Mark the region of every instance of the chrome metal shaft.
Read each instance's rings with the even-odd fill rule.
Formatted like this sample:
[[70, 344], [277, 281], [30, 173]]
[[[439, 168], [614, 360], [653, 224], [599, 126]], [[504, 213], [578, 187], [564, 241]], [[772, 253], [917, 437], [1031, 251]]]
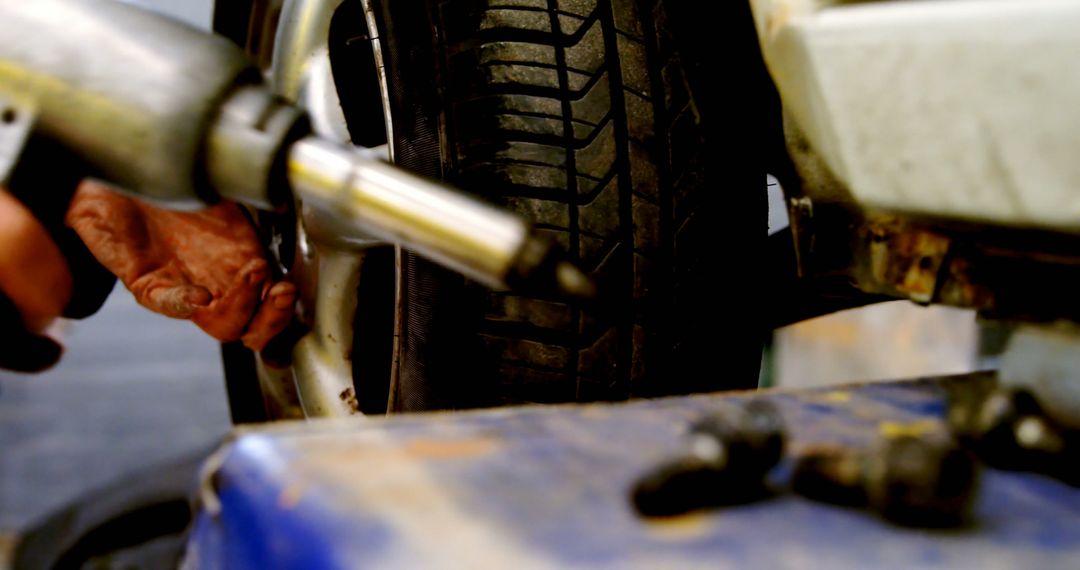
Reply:
[[289, 151], [287, 171], [293, 190], [306, 207], [319, 208], [321, 219], [332, 220], [333, 228], [327, 230], [339, 235], [364, 234], [401, 244], [492, 288], [505, 289], [523, 250], [527, 249], [531, 234], [529, 225], [521, 218], [440, 184], [414, 175], [394, 166], [365, 156], [354, 149], [316, 138], [306, 138], [295, 143]]

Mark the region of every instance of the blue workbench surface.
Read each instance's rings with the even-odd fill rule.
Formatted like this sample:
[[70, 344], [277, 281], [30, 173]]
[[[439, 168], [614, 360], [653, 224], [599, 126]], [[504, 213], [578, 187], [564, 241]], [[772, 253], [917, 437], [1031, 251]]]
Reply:
[[381, 420], [331, 421], [277, 426], [239, 433], [208, 466], [201, 510], [191, 538], [188, 563], [191, 568], [532, 568], [607, 567], [616, 568], [731, 567], [894, 568], [931, 567], [978, 568], [1080, 568], [1080, 491], [1041, 476], [987, 470], [983, 478], [972, 527], [932, 531], [896, 527], [866, 512], [819, 504], [787, 493], [755, 503], [655, 522], [637, 517], [626, 492], [641, 474], [682, 449], [687, 424], [727, 400], [763, 396], [779, 405], [790, 433], [789, 453], [819, 444], [869, 445], [882, 430], [940, 430], [945, 410], [943, 383], [954, 380], [914, 381], [795, 392], [692, 396], [622, 404], [504, 409], [471, 413], [418, 415]]

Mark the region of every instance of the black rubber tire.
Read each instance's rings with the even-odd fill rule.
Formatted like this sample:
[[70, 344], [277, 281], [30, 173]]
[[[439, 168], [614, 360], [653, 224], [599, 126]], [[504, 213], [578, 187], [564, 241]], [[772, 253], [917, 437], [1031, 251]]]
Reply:
[[[444, 178], [526, 216], [569, 251], [599, 282], [605, 306], [599, 312], [561, 301], [490, 292], [407, 252], [402, 258], [399, 364], [390, 396], [390, 411], [413, 411], [517, 403], [609, 400], [756, 386], [763, 335], [760, 271], [766, 240], [765, 143], [760, 123], [778, 115], [745, 1], [725, 4], [720, 19], [703, 17], [692, 1], [630, 0], [372, 0], [388, 79], [395, 159], [399, 165], [428, 176]], [[724, 132], [706, 149], [705, 116], [714, 102], [721, 102]], [[719, 63], [725, 88], [713, 99], [705, 96], [706, 58]], [[372, 123], [369, 109], [350, 104], [357, 97], [341, 92], [344, 110], [366, 120], [350, 121], [350, 129]], [[339, 91], [348, 87], [349, 66], [334, 65]], [[341, 10], [359, 14], [359, 0], [346, 0]], [[372, 76], [361, 65], [358, 80], [362, 84]], [[331, 58], [349, 58], [331, 44]], [[715, 172], [707, 185], [706, 166]]]
[[[461, 188], [473, 190], [529, 218], [570, 252], [598, 281], [609, 309], [598, 314], [561, 301], [479, 291], [459, 278], [411, 255], [405, 262], [401, 366], [393, 399], [397, 410], [463, 407], [483, 403], [587, 401], [756, 386], [762, 336], [749, 315], [740, 315], [732, 304], [754, 307], [755, 275], [767, 232], [763, 156], [756, 156], [753, 135], [722, 151], [730, 164], [722, 184], [706, 185], [705, 114], [702, 53], [683, 53], [710, 45], [713, 58], [731, 60], [729, 80], [749, 94], [763, 74], [746, 6], [729, 9], [737, 33], [708, 43], [703, 36], [679, 38], [679, 33], [703, 34], [727, 29], [699, 25], [691, 2], [676, 8], [674, 20], [663, 2], [628, 0], [376, 0], [389, 82], [397, 163], [423, 174], [444, 177]], [[722, 283], [709, 278], [715, 267], [738, 283]], [[740, 109], [753, 116], [753, 102]]]

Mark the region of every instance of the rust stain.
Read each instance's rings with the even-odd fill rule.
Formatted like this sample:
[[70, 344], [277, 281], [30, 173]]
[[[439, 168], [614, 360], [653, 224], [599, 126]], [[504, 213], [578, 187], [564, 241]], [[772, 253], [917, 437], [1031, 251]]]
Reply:
[[937, 282], [937, 272], [949, 247], [949, 240], [941, 236], [927, 232], [916, 232], [912, 234], [900, 234], [894, 243], [900, 247], [899, 254], [904, 256], [903, 261], [908, 263], [908, 268], [898, 288], [901, 292], [906, 292], [917, 301], [930, 302]]
[[478, 438], [477, 439], [447, 440], [417, 439], [407, 443], [404, 448], [405, 454], [413, 457], [426, 459], [471, 458], [491, 454], [498, 446], [496, 441], [486, 438]]
[[973, 269], [971, 261], [961, 258], [954, 258], [948, 269], [948, 276], [941, 289], [940, 301], [946, 304], [965, 307], [971, 307], [981, 309], [989, 309], [995, 305], [994, 292], [983, 284], [975, 282], [973, 275]]
[[691, 540], [706, 536], [713, 527], [713, 518], [717, 516], [715, 512], [708, 514], [697, 512], [673, 517], [650, 518], [647, 528], [649, 532], [659, 538], [667, 540]]
[[339, 398], [353, 411], [359, 411], [359, 405], [354, 388], [350, 387], [345, 389], [339, 394]]
[[[889, 215], [874, 214], [858, 229], [855, 262], [850, 270], [859, 287], [865, 291], [905, 297], [920, 303], [932, 303], [992, 311], [998, 304], [992, 283], [999, 262], [1006, 257], [1014, 257], [1021, 252], [972, 246], [977, 244], [969, 237], [951, 235], [945, 230]], [[1034, 263], [1038, 263], [1028, 250], [1022, 254]], [[1065, 264], [1064, 260], [1045, 260]]]
[[284, 488], [280, 493], [277, 500], [278, 506], [282, 509], [291, 509], [297, 506], [303, 498], [304, 492], [303, 484], [293, 483]]

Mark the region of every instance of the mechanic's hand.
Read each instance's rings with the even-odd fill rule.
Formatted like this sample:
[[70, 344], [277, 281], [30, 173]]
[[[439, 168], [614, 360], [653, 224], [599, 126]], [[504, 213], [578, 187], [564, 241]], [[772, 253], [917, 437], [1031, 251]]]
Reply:
[[293, 283], [273, 281], [270, 268], [254, 229], [240, 207], [233, 203], [223, 203], [198, 212], [178, 212], [161, 209], [117, 193], [98, 183], [85, 180], [76, 191], [67, 215], [67, 224], [77, 232], [97, 259], [120, 278], [140, 303], [154, 311], [174, 318], [189, 319], [216, 339], [223, 341], [241, 340], [249, 348], [259, 351], [290, 323], [297, 294]]
[[0, 351], [0, 367], [24, 372], [37, 371], [49, 367], [58, 359], [62, 350], [59, 344], [41, 334], [55, 318], [61, 315], [72, 296], [72, 277], [65, 258], [44, 227], [21, 202], [5, 190], [0, 189], [0, 286], [0, 319], [5, 324], [4, 345]]

